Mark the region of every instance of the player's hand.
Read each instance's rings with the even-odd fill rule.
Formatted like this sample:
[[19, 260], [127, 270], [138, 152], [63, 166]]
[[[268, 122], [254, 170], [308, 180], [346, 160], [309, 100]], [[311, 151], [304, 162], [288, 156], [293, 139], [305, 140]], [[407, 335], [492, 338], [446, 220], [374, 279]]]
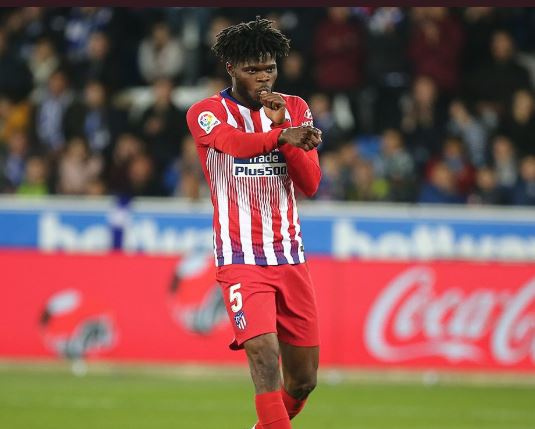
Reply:
[[321, 143], [321, 130], [311, 126], [301, 126], [299, 127], [291, 127], [284, 130], [279, 137], [279, 144], [289, 144], [307, 151], [314, 149]]
[[274, 124], [279, 125], [285, 122], [286, 103], [284, 99], [280, 94], [266, 91], [262, 91], [260, 94], [260, 101], [264, 107], [266, 115]]

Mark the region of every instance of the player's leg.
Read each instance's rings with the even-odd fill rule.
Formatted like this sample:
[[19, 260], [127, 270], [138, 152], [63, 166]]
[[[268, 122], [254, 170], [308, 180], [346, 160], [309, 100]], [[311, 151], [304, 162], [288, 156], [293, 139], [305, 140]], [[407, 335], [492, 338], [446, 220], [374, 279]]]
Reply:
[[280, 389], [279, 345], [276, 333], [276, 290], [273, 285], [277, 278], [277, 273], [265, 267], [242, 265], [221, 266], [217, 271], [216, 277], [221, 286], [227, 311], [234, 331], [235, 339], [231, 345], [234, 350], [244, 348], [248, 357], [252, 379], [256, 389], [255, 403], [259, 419], [265, 429], [291, 429], [289, 418], [285, 408]]
[[[277, 306], [277, 327], [280, 352], [282, 358], [284, 385], [280, 387], [284, 404], [290, 418], [294, 417], [303, 408], [306, 398], [315, 387], [319, 356], [319, 341], [316, 302], [310, 274], [306, 264], [278, 266], [277, 268], [283, 281], [278, 283]], [[255, 429], [265, 429], [258, 422]]]
[[[282, 361], [283, 379], [282, 387], [280, 389], [283, 402], [287, 413], [290, 419], [296, 416], [304, 407], [308, 396], [316, 386], [319, 360], [319, 347], [305, 347], [293, 346], [283, 342], [279, 342], [280, 353]], [[255, 429], [263, 429], [264, 427], [260, 423], [256, 423]], [[270, 388], [275, 387], [271, 384]]]
[[256, 394], [260, 394], [280, 390], [279, 348], [279, 344], [276, 334], [272, 333], [268, 333], [256, 337], [246, 341], [244, 345], [248, 360], [252, 379], [255, 386], [255, 390]]
[[259, 421], [256, 428], [271, 429], [287, 429], [291, 428], [289, 417], [284, 403], [280, 388], [281, 382], [280, 378], [279, 359], [279, 344], [276, 334], [272, 333], [267, 333], [245, 341], [244, 346], [248, 358], [251, 376], [254, 384], [256, 393], [255, 400], [256, 408]]
[[286, 343], [280, 342], [280, 347], [283, 375], [283, 386], [281, 390], [284, 403], [290, 418], [291, 419], [301, 411], [305, 404], [307, 398], [316, 386], [317, 380], [317, 373], [319, 361], [319, 347], [304, 347], [294, 346]]

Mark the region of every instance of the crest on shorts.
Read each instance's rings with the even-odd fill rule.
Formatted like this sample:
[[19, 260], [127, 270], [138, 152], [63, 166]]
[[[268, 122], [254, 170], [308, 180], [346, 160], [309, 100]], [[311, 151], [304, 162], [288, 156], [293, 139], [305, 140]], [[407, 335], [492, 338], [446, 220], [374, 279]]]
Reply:
[[234, 320], [237, 327], [241, 330], [245, 330], [245, 329], [247, 325], [244, 312], [242, 311], [244, 310], [241, 310], [234, 315]]
[[221, 123], [213, 113], [209, 111], [204, 111], [199, 114], [198, 119], [199, 126], [208, 134], [212, 131], [214, 127], [215, 127]]

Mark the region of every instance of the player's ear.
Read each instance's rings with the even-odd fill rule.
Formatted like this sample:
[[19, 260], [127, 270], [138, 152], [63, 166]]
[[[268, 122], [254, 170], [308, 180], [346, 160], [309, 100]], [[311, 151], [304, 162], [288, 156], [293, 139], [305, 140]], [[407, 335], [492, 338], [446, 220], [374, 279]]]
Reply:
[[234, 77], [234, 69], [233, 65], [229, 62], [226, 62], [226, 70], [228, 74], [232, 77]]

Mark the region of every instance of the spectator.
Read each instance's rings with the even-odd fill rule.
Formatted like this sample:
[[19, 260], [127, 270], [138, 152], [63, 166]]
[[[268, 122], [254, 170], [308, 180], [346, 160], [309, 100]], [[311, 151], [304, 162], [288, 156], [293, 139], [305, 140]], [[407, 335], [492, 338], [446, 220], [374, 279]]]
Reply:
[[394, 129], [389, 129], [383, 132], [381, 140], [381, 152], [375, 164], [375, 170], [379, 176], [385, 178], [389, 184], [389, 199], [393, 201], [402, 201], [404, 202], [413, 201], [415, 197], [414, 192], [415, 185], [414, 180], [414, 164], [412, 159], [404, 147], [403, 137], [400, 132]]
[[125, 126], [126, 119], [122, 117], [121, 112], [111, 107], [108, 102], [106, 90], [100, 81], [89, 81], [84, 88], [84, 98], [82, 102], [73, 103], [66, 111], [64, 121], [64, 127], [67, 138], [82, 137], [87, 141], [90, 151], [94, 152], [101, 153], [108, 157], [111, 150], [111, 143], [122, 130]]
[[24, 178], [22, 182], [18, 187], [16, 191], [17, 194], [29, 196], [36, 196], [47, 195], [49, 191], [47, 183], [48, 175], [48, 168], [46, 160], [42, 157], [36, 156], [32, 156], [27, 160], [25, 168]]
[[520, 158], [529, 155], [535, 155], [535, 116], [534, 101], [532, 93], [527, 90], [519, 90], [514, 93], [512, 103], [512, 108], [509, 114], [505, 116], [500, 127], [500, 132], [510, 137]]
[[423, 171], [424, 166], [431, 157], [436, 156], [440, 153], [441, 145], [443, 139], [445, 135], [445, 124], [447, 115], [443, 104], [439, 98], [436, 85], [432, 79], [426, 76], [419, 76], [413, 82], [411, 94], [402, 101], [403, 114], [401, 126], [406, 137], [407, 147], [415, 162], [416, 170], [419, 174]]
[[535, 156], [531, 155], [522, 159], [520, 165], [520, 177], [514, 189], [513, 198], [513, 204], [518, 205], [528, 205], [532, 206], [535, 205]]
[[518, 170], [515, 152], [512, 142], [507, 136], [499, 135], [493, 139], [492, 148], [492, 164], [496, 172], [497, 182], [500, 187], [504, 190], [505, 194], [509, 194], [517, 181], [518, 175]]
[[373, 165], [370, 161], [360, 160], [362, 161], [357, 162], [353, 169], [350, 182], [345, 194], [345, 199], [352, 201], [379, 201], [384, 200], [388, 197], [389, 189], [388, 182], [384, 179], [375, 176]]
[[437, 162], [434, 166], [431, 172], [429, 181], [424, 182], [420, 192], [419, 201], [420, 203], [447, 204], [460, 204], [464, 202], [463, 198], [458, 193], [456, 189], [456, 183], [454, 171], [451, 171], [447, 164], [443, 162]]
[[203, 179], [204, 174], [198, 160], [197, 148], [194, 139], [189, 135], [183, 139], [181, 144], [182, 150], [181, 155], [167, 170], [165, 176], [165, 182], [168, 194], [190, 199], [197, 200], [202, 196], [210, 195]]
[[75, 194], [79, 195], [87, 193], [88, 189], [90, 183], [98, 178], [102, 171], [103, 166], [101, 157], [96, 155], [91, 155], [87, 144], [81, 137], [75, 137], [69, 141], [59, 160], [57, 192], [63, 194]]
[[33, 128], [36, 136], [39, 142], [45, 149], [53, 152], [57, 152], [61, 149], [65, 142], [65, 135], [63, 127], [64, 116], [66, 111], [72, 103], [74, 98], [69, 86], [67, 76], [64, 70], [58, 69], [50, 75], [47, 91], [44, 95], [43, 99], [38, 102], [36, 109]]
[[309, 99], [309, 105], [314, 121], [314, 125], [322, 131], [322, 143], [318, 148], [322, 153], [338, 149], [344, 133], [340, 126], [338, 125], [335, 117], [332, 111], [331, 101], [327, 95], [323, 93], [314, 93]]
[[503, 21], [500, 16], [500, 9], [492, 7], [466, 7], [462, 14], [462, 18], [465, 35], [466, 35], [463, 53], [463, 70], [468, 73], [473, 72], [483, 64], [487, 64], [491, 62], [491, 55], [489, 47], [489, 41], [491, 40], [492, 34], [499, 30], [503, 25]]
[[448, 130], [450, 134], [457, 136], [466, 143], [468, 155], [469, 159], [474, 166], [479, 167], [485, 165], [487, 132], [483, 125], [470, 113], [466, 105], [461, 100], [457, 99], [451, 102], [449, 110], [450, 118], [448, 125]]
[[25, 100], [20, 101], [18, 102], [14, 101], [8, 97], [0, 95], [0, 146], [12, 137], [13, 134], [21, 131], [25, 132], [29, 130], [31, 110], [30, 104]]
[[488, 167], [482, 167], [477, 170], [476, 177], [476, 185], [474, 191], [468, 196], [468, 203], [472, 204], [493, 205], [503, 204], [503, 196], [502, 191], [498, 185], [495, 171]]
[[144, 111], [138, 126], [140, 134], [146, 143], [148, 153], [156, 163], [156, 167], [158, 171], [163, 172], [168, 165], [176, 158], [180, 155], [182, 138], [189, 133], [186, 127], [186, 112], [176, 107], [172, 100], [173, 85], [171, 80], [166, 78], [159, 78], [153, 83], [152, 88], [154, 99], [154, 103]]
[[369, 85], [369, 90], [373, 92], [373, 104], [371, 108], [373, 117], [372, 132], [381, 132], [387, 128], [399, 127], [401, 116], [399, 100], [403, 92], [409, 85], [408, 62], [406, 56], [408, 37], [408, 24], [405, 11], [398, 7], [381, 7], [374, 10], [368, 22], [367, 43], [366, 51], [371, 53], [367, 56], [366, 66]]
[[26, 161], [29, 151], [29, 144], [27, 134], [22, 131], [15, 131], [7, 141], [5, 149], [0, 145], [0, 192], [13, 192], [22, 182], [25, 172]]
[[8, 42], [7, 35], [4, 30], [0, 28], [0, 94], [6, 95], [16, 100], [20, 100], [27, 96], [31, 90], [32, 86], [32, 76], [26, 64], [20, 60], [16, 54], [10, 50]]
[[60, 65], [60, 59], [50, 39], [42, 38], [36, 42], [31, 51], [28, 64], [33, 77], [33, 92], [32, 99], [37, 100], [42, 99], [51, 75]]
[[87, 53], [83, 59], [78, 62], [74, 68], [73, 73], [75, 80], [74, 84], [77, 89], [82, 89], [91, 81], [97, 81], [101, 82], [110, 94], [114, 93], [120, 86], [118, 65], [111, 50], [109, 36], [101, 30], [90, 34], [87, 47]]
[[148, 155], [142, 153], [134, 156], [129, 163], [128, 168], [128, 192], [127, 190], [128, 195], [135, 197], [142, 196], [163, 196], [164, 193], [159, 181], [155, 172], [154, 163]]
[[341, 168], [338, 153], [331, 151], [322, 154], [320, 158], [320, 164], [322, 172], [321, 180], [315, 198], [319, 200], [341, 200], [344, 196], [344, 186], [341, 172]]
[[474, 184], [475, 176], [475, 172], [474, 168], [467, 159], [464, 148], [463, 142], [457, 137], [450, 136], [445, 140], [441, 156], [437, 160], [431, 161], [428, 167], [428, 177], [433, 169], [436, 163], [439, 162], [446, 164], [450, 170], [454, 174], [455, 182], [455, 190], [461, 195], [466, 197], [471, 190]]
[[233, 23], [230, 19], [224, 16], [219, 16], [215, 15], [212, 19], [206, 32], [204, 39], [201, 40], [200, 67], [200, 72], [201, 80], [205, 80], [202, 78], [220, 78], [227, 82], [228, 74], [226, 70], [225, 64], [212, 54], [211, 49], [215, 42], [217, 34], [224, 29], [232, 25]]
[[356, 165], [361, 161], [361, 157], [359, 153], [358, 146], [352, 141], [343, 141], [337, 151], [340, 172], [341, 182], [345, 190], [349, 185], [352, 180], [352, 173]]
[[308, 100], [310, 90], [313, 86], [310, 78], [310, 74], [306, 72], [307, 66], [304, 58], [300, 52], [292, 51], [288, 56], [282, 59], [276, 85], [276, 90], [280, 92], [294, 94]]
[[112, 157], [106, 168], [105, 175], [110, 191], [116, 194], [128, 194], [129, 188], [128, 169], [132, 159], [142, 154], [144, 147], [143, 142], [135, 135], [127, 133], [123, 133], [118, 138], [113, 150]]
[[88, 52], [89, 43], [92, 33], [99, 31], [105, 31], [111, 24], [114, 12], [112, 8], [100, 7], [79, 7], [71, 9], [65, 25], [64, 35], [66, 55], [70, 63], [75, 66], [86, 60]]
[[511, 36], [508, 32], [501, 30], [495, 32], [492, 37], [491, 44], [491, 63], [480, 66], [467, 80], [466, 96], [476, 100], [478, 104], [478, 109], [481, 114], [502, 116], [510, 100], [511, 94], [515, 93], [518, 89], [530, 88], [530, 80], [528, 71], [522, 66], [518, 62], [515, 57], [515, 47], [514, 42]]
[[176, 81], [184, 66], [184, 49], [178, 39], [172, 37], [169, 26], [163, 22], [158, 22], [153, 26], [150, 37], [143, 40], [139, 48], [138, 61], [141, 74], [145, 81], [152, 84], [157, 78], [167, 78]]
[[85, 194], [89, 196], [104, 196], [108, 191], [108, 190], [104, 181], [100, 178], [94, 178], [87, 183], [86, 191]]
[[4, 23], [4, 27], [9, 34], [10, 44], [22, 60], [27, 60], [29, 56], [33, 46], [38, 39], [46, 35], [50, 32], [45, 14], [46, 8], [40, 7], [25, 7], [13, 9]]
[[412, 9], [413, 29], [409, 44], [408, 55], [411, 61], [414, 75], [426, 75], [433, 79], [440, 91], [450, 94], [454, 94], [459, 85], [460, 62], [463, 44], [463, 33], [458, 21], [450, 14], [447, 8], [441, 7], [416, 7]]
[[340, 95], [347, 97], [351, 107], [354, 122], [359, 130], [358, 91], [364, 83], [364, 74], [363, 67], [365, 56], [363, 35], [359, 24], [350, 19], [350, 7], [329, 7], [327, 11], [327, 17], [319, 23], [314, 35], [315, 75], [318, 89], [327, 93], [331, 96]]

